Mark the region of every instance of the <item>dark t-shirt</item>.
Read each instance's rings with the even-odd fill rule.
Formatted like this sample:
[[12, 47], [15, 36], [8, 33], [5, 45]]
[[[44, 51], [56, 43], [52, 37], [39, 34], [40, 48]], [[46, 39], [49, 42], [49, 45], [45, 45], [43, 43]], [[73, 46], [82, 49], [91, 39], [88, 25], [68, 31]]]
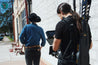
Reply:
[[[72, 16], [68, 16], [67, 18], [64, 18], [60, 22], [58, 22], [58, 24], [56, 25], [55, 36], [56, 39], [61, 39], [60, 49], [62, 54], [63, 54], [66, 48], [66, 49], [70, 41], [70, 39], [73, 39], [74, 41], [73, 40], [69, 48], [68, 49], [66, 54], [66, 56], [71, 55], [73, 51], [75, 51], [77, 47], [77, 44], [79, 43], [79, 32], [78, 30], [75, 23], [75, 20], [72, 18]], [[73, 29], [73, 32], [70, 30], [71, 28]], [[72, 36], [70, 36], [70, 32], [72, 34]], [[73, 27], [71, 25], [73, 25]], [[72, 33], [71, 32], [72, 32]]]

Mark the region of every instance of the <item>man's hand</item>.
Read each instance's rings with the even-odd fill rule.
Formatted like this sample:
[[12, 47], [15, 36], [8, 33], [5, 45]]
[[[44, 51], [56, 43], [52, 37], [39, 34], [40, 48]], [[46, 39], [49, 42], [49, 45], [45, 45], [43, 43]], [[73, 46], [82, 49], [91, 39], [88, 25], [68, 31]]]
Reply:
[[42, 45], [40, 48], [41, 51], [42, 47]]

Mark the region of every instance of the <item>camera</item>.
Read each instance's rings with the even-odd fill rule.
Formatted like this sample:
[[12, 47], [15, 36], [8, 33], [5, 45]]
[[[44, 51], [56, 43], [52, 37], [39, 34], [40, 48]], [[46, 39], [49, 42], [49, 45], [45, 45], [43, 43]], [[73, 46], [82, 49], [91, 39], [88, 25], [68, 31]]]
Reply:
[[56, 51], [53, 51], [53, 46], [50, 46], [49, 53], [49, 55], [55, 56], [57, 59], [59, 54], [60, 54], [60, 50]]
[[53, 35], [54, 37], [55, 31], [53, 29], [52, 31], [48, 31], [46, 32], [47, 38], [47, 40], [50, 46], [49, 51], [49, 55], [55, 56], [57, 59], [59, 54], [60, 54], [60, 50], [56, 51], [53, 51], [53, 46], [52, 46], [54, 38]]

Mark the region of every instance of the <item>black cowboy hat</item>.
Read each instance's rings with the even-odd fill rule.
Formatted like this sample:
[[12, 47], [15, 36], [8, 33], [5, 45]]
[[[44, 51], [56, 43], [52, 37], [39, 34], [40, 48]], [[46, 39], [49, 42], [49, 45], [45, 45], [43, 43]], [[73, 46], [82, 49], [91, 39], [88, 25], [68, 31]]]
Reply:
[[41, 20], [42, 19], [38, 16], [36, 15], [38, 14], [33, 13], [32, 12], [28, 18], [31, 22], [40, 22]]

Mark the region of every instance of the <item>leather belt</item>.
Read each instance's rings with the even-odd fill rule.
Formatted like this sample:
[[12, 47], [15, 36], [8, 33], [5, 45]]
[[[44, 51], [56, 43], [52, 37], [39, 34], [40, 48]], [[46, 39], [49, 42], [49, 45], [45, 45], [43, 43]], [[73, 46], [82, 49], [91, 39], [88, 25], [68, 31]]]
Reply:
[[41, 47], [39, 45], [35, 45], [33, 46], [28, 46], [24, 48], [32, 48]]

